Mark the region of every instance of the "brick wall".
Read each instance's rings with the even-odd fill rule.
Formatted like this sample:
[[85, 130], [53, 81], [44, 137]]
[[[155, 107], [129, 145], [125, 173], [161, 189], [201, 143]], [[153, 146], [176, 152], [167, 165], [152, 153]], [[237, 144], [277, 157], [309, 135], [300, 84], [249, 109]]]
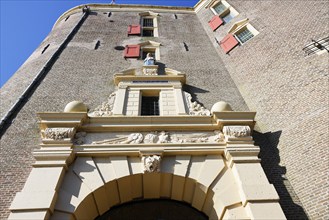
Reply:
[[[307, 44], [311, 43], [311, 39], [316, 39], [327, 37], [329, 32], [328, 19], [329, 14], [328, 1], [249, 1], [227, 0], [240, 14], [231, 21], [220, 27], [214, 33], [209, 26], [208, 22], [214, 14], [204, 7], [198, 12], [198, 16], [218, 55], [239, 89], [250, 110], [257, 111], [257, 129], [259, 133], [254, 137], [261, 147], [262, 163], [270, 181], [274, 184], [281, 198], [281, 204], [287, 217], [291, 219], [307, 218], [301, 207], [305, 209], [307, 215], [312, 219], [329, 219], [329, 201], [325, 198], [329, 197], [329, 185], [328, 170], [329, 166], [328, 141], [328, 54], [306, 56], [302, 49]], [[234, 23], [248, 17], [251, 23], [260, 33], [244, 44], [235, 48], [227, 55], [222, 51], [215, 39], [219, 41], [225, 36]]]
[[[229, 102], [235, 110], [247, 110], [247, 106], [219, 57], [195, 14], [188, 12], [172, 12], [165, 13], [161, 12], [158, 20], [159, 24], [159, 38], [140, 38], [135, 36], [127, 37], [127, 26], [139, 22], [138, 12], [125, 11], [119, 12], [112, 11], [112, 16], [108, 17], [106, 11], [98, 11], [90, 14], [73, 38], [62, 52], [41, 83], [27, 102], [17, 115], [13, 122], [1, 139], [0, 154], [1, 167], [0, 202], [0, 219], [5, 219], [9, 213], [8, 208], [16, 193], [21, 190], [29, 174], [33, 161], [32, 152], [40, 143], [40, 136], [36, 116], [36, 112], [63, 111], [66, 104], [74, 100], [80, 100], [87, 104], [90, 109], [94, 109], [108, 98], [109, 94], [114, 91], [113, 74], [142, 64], [141, 60], [123, 59], [123, 51], [115, 50], [115, 46], [124, 46], [130, 42], [139, 42], [150, 39], [161, 43], [161, 60], [158, 61], [160, 68], [168, 67], [187, 74], [187, 84], [184, 89], [192, 94], [193, 98], [198, 100], [210, 109], [215, 102], [222, 100]], [[63, 41], [82, 16], [81, 12], [70, 16], [68, 20], [62, 19], [54, 29], [18, 71], [1, 90], [1, 114], [4, 115], [25, 88]], [[47, 44], [51, 44], [44, 54], [40, 53]], [[100, 41], [99, 49], [95, 50], [95, 44]], [[184, 48], [184, 41], [188, 47], [188, 51]], [[176, 20], [174, 13], [178, 14]]]

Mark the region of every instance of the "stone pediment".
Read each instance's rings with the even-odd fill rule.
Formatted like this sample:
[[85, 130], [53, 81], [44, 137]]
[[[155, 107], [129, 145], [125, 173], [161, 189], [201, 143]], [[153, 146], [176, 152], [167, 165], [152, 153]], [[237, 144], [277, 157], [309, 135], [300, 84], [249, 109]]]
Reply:
[[139, 13], [139, 16], [145, 17], [146, 16], [151, 16], [155, 17], [159, 15], [160, 14], [150, 11], [145, 11], [147, 12], [143, 12]]
[[150, 46], [157, 47], [161, 46], [161, 43], [160, 43], [153, 41], [145, 41], [143, 42], [138, 44], [138, 45], [146, 47], [144, 46]]
[[249, 19], [247, 18], [242, 20], [241, 20], [233, 24], [231, 28], [229, 29], [228, 33], [233, 33], [237, 31], [239, 29], [245, 25], [249, 22]]

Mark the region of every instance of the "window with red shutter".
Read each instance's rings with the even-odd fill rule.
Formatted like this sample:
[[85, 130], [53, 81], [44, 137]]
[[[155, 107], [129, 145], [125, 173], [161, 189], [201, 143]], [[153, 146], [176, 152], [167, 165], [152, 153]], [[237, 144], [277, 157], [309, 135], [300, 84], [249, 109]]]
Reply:
[[124, 57], [127, 58], [139, 58], [140, 56], [140, 45], [127, 45], [125, 48], [124, 53]]
[[141, 26], [139, 25], [129, 25], [128, 28], [128, 35], [140, 35], [141, 33]]
[[214, 32], [220, 25], [224, 24], [223, 23], [223, 20], [217, 15], [215, 15], [208, 23]]
[[220, 43], [221, 48], [226, 52], [224, 53], [228, 53], [231, 50], [237, 45], [239, 44], [238, 42], [232, 34], [229, 34], [221, 40]]

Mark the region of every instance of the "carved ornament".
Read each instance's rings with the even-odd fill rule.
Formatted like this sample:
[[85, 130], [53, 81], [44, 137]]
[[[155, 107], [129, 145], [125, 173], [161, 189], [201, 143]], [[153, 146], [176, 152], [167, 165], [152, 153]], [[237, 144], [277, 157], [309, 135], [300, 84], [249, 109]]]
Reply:
[[166, 143], [172, 143], [176, 144], [185, 143], [218, 143], [224, 139], [223, 133], [216, 131], [212, 134], [185, 134], [171, 133], [162, 131], [160, 132], [155, 132], [143, 134], [141, 133], [133, 133], [125, 137], [121, 137], [100, 141], [95, 141], [91, 144], [143, 144], [141, 143], [147, 144], [151, 144], [155, 143], [159, 144]]
[[195, 101], [192, 102], [192, 97], [190, 93], [184, 92], [186, 100], [187, 105], [188, 107], [189, 115], [207, 116], [210, 116], [211, 114], [211, 112], [199, 103]]
[[84, 144], [85, 140], [85, 138], [87, 134], [86, 132], [77, 132], [75, 135], [74, 144], [80, 145]]
[[113, 113], [113, 109], [116, 96], [116, 94], [115, 92], [109, 95], [107, 102], [103, 102], [102, 105], [98, 106], [94, 111], [90, 113], [90, 116], [104, 117], [111, 116]]
[[67, 138], [73, 138], [75, 132], [75, 128], [46, 128], [43, 133], [45, 139], [61, 140]]
[[247, 137], [251, 135], [251, 130], [249, 126], [224, 126], [223, 131], [224, 135], [228, 137], [239, 138], [243, 137]]
[[144, 167], [143, 166], [144, 173], [148, 173], [159, 172], [160, 170], [160, 168], [161, 156], [155, 155], [151, 155], [149, 156], [143, 156], [142, 159], [142, 163]]

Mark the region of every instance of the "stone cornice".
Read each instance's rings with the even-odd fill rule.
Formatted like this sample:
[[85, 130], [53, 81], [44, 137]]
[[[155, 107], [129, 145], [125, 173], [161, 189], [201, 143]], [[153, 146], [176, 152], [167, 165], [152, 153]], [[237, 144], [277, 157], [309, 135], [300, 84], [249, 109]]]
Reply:
[[256, 112], [231, 112], [214, 112], [212, 116], [192, 116], [188, 115], [184, 116], [121, 116], [99, 117], [88, 117], [87, 113], [57, 113], [53, 112], [45, 113], [38, 113], [40, 130], [44, 130], [47, 128], [68, 128], [75, 127], [82, 131], [94, 132], [119, 131], [142, 131], [165, 130], [185, 130], [183, 131], [194, 130], [206, 131], [215, 130], [222, 130], [224, 126], [232, 125], [249, 126], [252, 132], [255, 123], [254, 119]]
[[162, 152], [163, 156], [186, 155], [213, 155], [224, 154], [225, 147], [225, 143], [223, 141], [222, 143], [212, 144], [160, 144], [155, 144], [129, 145], [101, 145], [97, 146], [93, 145], [74, 146], [74, 152], [76, 156], [111, 156], [139, 156], [143, 151], [150, 152]]
[[[80, 5], [73, 8], [65, 12], [58, 18], [53, 27], [53, 28], [62, 20], [66, 18], [66, 17], [76, 13], [81, 13], [83, 8], [88, 5], [90, 9], [92, 11], [108, 12], [109, 11], [115, 12], [116, 11], [134, 11], [138, 13], [140, 12], [153, 11], [165, 13], [166, 12], [175, 13], [195, 13], [194, 8], [190, 7], [186, 7], [166, 6], [142, 5], [138, 5], [118, 4], [83, 4], [85, 5]], [[137, 13], [136, 16], [140, 16]]]

